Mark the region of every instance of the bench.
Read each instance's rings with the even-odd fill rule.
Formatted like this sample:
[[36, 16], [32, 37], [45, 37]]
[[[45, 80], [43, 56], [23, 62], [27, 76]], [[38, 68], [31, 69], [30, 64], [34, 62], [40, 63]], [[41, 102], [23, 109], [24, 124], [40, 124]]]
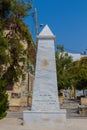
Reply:
[[87, 113], [87, 105], [80, 105], [79, 104], [78, 109], [79, 114], [84, 115], [86, 115]]

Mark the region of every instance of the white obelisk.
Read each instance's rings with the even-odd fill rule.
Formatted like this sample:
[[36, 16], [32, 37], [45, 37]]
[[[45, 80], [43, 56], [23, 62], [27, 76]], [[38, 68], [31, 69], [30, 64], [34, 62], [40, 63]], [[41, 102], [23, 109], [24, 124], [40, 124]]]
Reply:
[[46, 126], [50, 128], [51, 127], [53, 127], [53, 129], [57, 129], [59, 125], [64, 125], [66, 121], [66, 110], [60, 110], [59, 106], [58, 95], [57, 82], [56, 69], [55, 56], [55, 52], [54, 43], [55, 37], [47, 25], [46, 25], [39, 35], [37, 36], [38, 40], [37, 56], [36, 63], [35, 79], [34, 84], [33, 91], [32, 102], [32, 106], [31, 111], [24, 111], [23, 114], [24, 123], [28, 125], [35, 126], [34, 128], [37, 129], [35, 128], [39, 129], [39, 126], [43, 126], [44, 127]]
[[57, 111], [59, 108], [58, 98], [57, 83], [56, 69], [55, 58], [55, 54], [54, 43], [55, 37], [47, 25], [46, 25], [37, 38], [38, 38], [38, 46], [37, 55], [36, 68], [35, 79], [33, 93], [32, 112], [33, 111]]

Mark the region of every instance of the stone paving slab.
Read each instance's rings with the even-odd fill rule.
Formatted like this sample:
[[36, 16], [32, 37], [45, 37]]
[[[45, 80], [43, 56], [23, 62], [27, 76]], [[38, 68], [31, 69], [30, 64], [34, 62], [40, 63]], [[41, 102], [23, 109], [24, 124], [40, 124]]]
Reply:
[[20, 130], [50, 130], [48, 129], [53, 130], [87, 130], [87, 119], [67, 119], [66, 126], [64, 127], [60, 127], [60, 125], [57, 129], [56, 127], [52, 128], [53, 127], [50, 128], [38, 126], [36, 128], [34, 125], [32, 126], [27, 127], [29, 126], [24, 126], [22, 123], [24, 122], [22, 120], [15, 118], [5, 118], [1, 120], [0, 121], [0, 130], [17, 130], [15, 129]]
[[78, 112], [78, 108], [80, 101], [78, 100], [72, 100], [68, 99], [70, 100], [65, 100], [61, 106], [61, 109], [66, 109], [67, 111], [67, 118], [70, 119], [83, 119], [87, 118], [87, 114], [82, 115], [84, 114], [79, 114]]

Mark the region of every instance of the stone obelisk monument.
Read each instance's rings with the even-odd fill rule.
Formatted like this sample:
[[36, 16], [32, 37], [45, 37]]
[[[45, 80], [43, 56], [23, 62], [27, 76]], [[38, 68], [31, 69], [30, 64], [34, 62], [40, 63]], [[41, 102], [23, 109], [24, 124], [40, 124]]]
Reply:
[[38, 40], [37, 56], [36, 65], [35, 79], [34, 84], [33, 90], [32, 105], [31, 111], [25, 111], [23, 112], [24, 116], [24, 123], [30, 125], [46, 126], [57, 126], [60, 124], [64, 124], [66, 121], [66, 111], [64, 110], [60, 110], [58, 96], [57, 82], [56, 71], [55, 56], [55, 52], [54, 43], [55, 37], [47, 25], [46, 25], [39, 35], [37, 36]]

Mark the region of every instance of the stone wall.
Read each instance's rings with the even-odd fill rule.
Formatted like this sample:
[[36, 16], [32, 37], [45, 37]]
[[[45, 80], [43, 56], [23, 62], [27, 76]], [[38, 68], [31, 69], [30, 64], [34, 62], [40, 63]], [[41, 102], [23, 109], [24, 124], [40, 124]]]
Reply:
[[87, 105], [87, 98], [81, 98], [81, 102], [80, 100], [81, 104], [82, 105]]
[[[30, 92], [32, 97], [32, 91], [34, 79], [34, 76], [33, 75], [29, 73], [29, 77], [28, 75], [26, 75], [26, 79], [23, 84], [18, 83], [20, 84], [19, 85], [17, 84], [14, 85], [13, 90], [7, 91], [8, 95], [9, 105], [9, 110], [14, 111], [18, 110], [18, 108], [23, 107], [25, 107], [29, 105], [30, 103], [31, 105], [31, 97], [28, 98]], [[28, 82], [29, 80], [29, 84], [28, 86]]]

